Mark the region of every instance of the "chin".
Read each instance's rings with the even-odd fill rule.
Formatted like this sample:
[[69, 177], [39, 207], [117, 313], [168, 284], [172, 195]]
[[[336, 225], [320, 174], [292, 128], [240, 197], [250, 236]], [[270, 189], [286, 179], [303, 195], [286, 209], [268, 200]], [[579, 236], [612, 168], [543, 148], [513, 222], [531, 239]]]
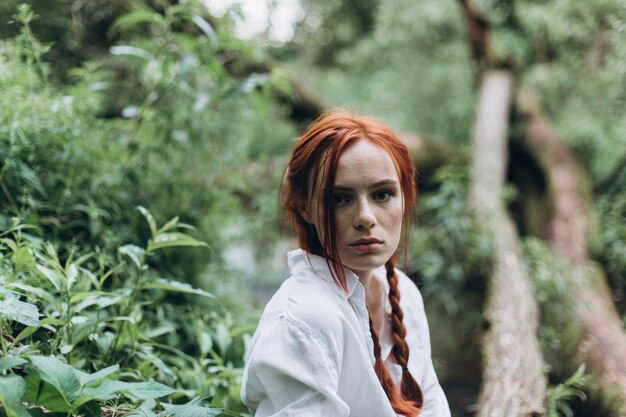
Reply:
[[387, 261], [391, 258], [392, 254], [385, 254], [380, 253], [376, 254], [364, 254], [360, 256], [352, 256], [344, 262], [344, 265], [353, 270], [358, 271], [372, 270], [384, 265]]

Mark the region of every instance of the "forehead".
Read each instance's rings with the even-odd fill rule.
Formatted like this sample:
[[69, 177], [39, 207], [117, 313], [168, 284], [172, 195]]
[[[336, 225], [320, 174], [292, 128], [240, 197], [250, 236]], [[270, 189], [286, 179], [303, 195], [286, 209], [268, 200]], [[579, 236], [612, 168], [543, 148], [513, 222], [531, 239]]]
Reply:
[[385, 180], [392, 180], [399, 181], [397, 170], [392, 158], [388, 152], [380, 146], [366, 139], [361, 139], [348, 147], [340, 156], [338, 162], [335, 180], [335, 185], [348, 186], [373, 183]]

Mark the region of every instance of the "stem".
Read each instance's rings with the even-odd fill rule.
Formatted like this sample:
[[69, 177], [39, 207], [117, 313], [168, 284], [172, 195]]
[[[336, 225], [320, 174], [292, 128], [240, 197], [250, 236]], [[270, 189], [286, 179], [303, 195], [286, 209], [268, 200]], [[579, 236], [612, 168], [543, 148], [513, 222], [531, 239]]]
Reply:
[[0, 187], [3, 191], [9, 202], [12, 206], [13, 210], [17, 210], [18, 207], [15, 201], [12, 196], [10, 191], [2, 179], [1, 177], [0, 180]]
[[[68, 288], [65, 292], [65, 301], [67, 306], [66, 319], [66, 336], [68, 345], [72, 345], [71, 319], [70, 295], [69, 289]], [[67, 359], [70, 363], [71, 355], [72, 351], [70, 350], [67, 354]]]
[[44, 66], [41, 60], [41, 52], [39, 47], [30, 28], [29, 22], [24, 22], [23, 29], [29, 44], [31, 48], [31, 52], [36, 62], [39, 73], [40, 71], [42, 81], [47, 88], [48, 85], [47, 72], [45, 71]]
[[1, 355], [2, 357], [6, 356], [8, 352], [7, 349], [4, 336], [4, 320], [0, 320], [0, 346], [2, 350]]

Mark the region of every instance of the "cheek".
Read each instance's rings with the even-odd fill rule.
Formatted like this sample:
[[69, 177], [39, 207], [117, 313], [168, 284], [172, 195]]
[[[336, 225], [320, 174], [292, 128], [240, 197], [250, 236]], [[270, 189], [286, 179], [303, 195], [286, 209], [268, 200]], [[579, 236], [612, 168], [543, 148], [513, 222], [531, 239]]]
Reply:
[[349, 213], [347, 213], [347, 210], [337, 210], [335, 217], [335, 224], [337, 240], [339, 241], [347, 232], [352, 226], [352, 222]]
[[386, 217], [387, 221], [388, 228], [399, 234], [401, 230], [403, 221], [403, 207], [402, 203], [401, 203], [393, 207], [393, 209], [388, 212]]

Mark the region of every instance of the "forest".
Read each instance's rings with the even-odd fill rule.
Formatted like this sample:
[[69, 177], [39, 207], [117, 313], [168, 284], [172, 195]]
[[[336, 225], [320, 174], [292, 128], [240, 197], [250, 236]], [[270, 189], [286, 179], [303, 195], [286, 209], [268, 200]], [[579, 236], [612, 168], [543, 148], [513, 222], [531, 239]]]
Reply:
[[286, 253], [295, 244], [281, 217], [278, 193], [292, 147], [303, 128], [325, 109], [341, 107], [383, 119], [402, 137], [413, 155], [418, 172], [418, 212], [404, 269], [422, 291], [429, 320], [434, 364], [454, 416], [499, 417], [626, 417], [626, 3], [622, 0], [90, 0], [4, 0], [0, 5], [0, 417], [74, 416], [197, 417], [250, 415], [240, 398], [242, 366], [264, 304], [286, 276]]

